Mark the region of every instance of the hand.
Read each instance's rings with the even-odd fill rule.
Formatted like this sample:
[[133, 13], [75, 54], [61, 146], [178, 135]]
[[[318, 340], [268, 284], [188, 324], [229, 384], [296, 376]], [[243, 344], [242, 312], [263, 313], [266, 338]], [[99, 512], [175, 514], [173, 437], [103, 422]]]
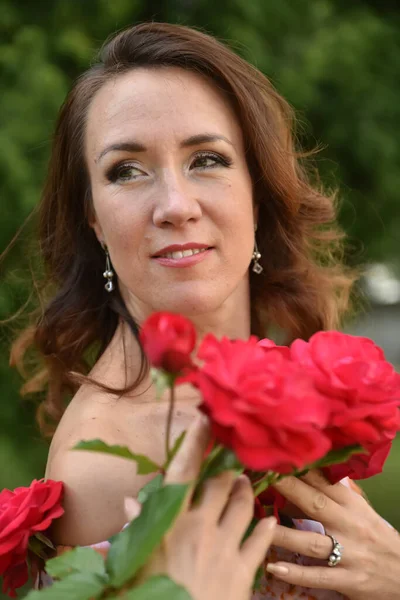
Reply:
[[[344, 547], [342, 561], [336, 566], [303, 566], [281, 562], [268, 565], [267, 570], [283, 581], [307, 587], [334, 590], [343, 594], [352, 600], [397, 600], [400, 596], [400, 536], [372, 508], [363, 497], [340, 483], [332, 485], [317, 471], [312, 471], [303, 478], [287, 477], [281, 480], [275, 487], [284, 496], [312, 519], [321, 522], [328, 533], [334, 536]], [[310, 557], [327, 560], [332, 550], [332, 542], [329, 536], [277, 526], [274, 535], [273, 544]]]
[[[265, 557], [271, 543], [276, 522], [274, 518], [264, 519], [259, 522], [250, 537], [241, 545], [241, 542], [253, 515], [254, 498], [250, 483], [246, 477], [242, 476], [235, 479], [233, 472], [225, 472], [220, 475], [205, 482], [201, 496], [194, 506], [190, 506], [193, 490], [192, 485], [181, 513], [142, 573], [141, 580], [146, 579], [151, 575], [164, 573], [186, 588], [194, 600], [220, 600], [224, 598], [231, 600], [249, 600], [255, 573]], [[209, 437], [207, 421], [202, 417], [190, 427], [181, 448], [171, 464], [166, 475], [165, 484], [194, 483], [198, 475]]]

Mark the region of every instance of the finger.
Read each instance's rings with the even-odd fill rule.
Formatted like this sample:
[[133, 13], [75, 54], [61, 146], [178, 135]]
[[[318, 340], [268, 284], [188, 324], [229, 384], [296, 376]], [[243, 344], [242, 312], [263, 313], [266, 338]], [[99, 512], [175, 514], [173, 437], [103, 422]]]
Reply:
[[323, 492], [292, 476], [288, 476], [273, 485], [282, 495], [301, 509], [310, 518], [320, 522], [328, 529], [336, 529], [338, 521], [347, 529], [352, 527], [352, 521], [343, 507], [330, 498]]
[[231, 495], [226, 505], [220, 521], [220, 527], [224, 532], [224, 536], [229, 538], [233, 544], [239, 546], [251, 522], [254, 511], [254, 500], [253, 491], [249, 479], [245, 476], [239, 476], [234, 483]]
[[192, 512], [197, 513], [201, 512], [208, 522], [218, 523], [225, 508], [229, 500], [230, 495], [234, 486], [235, 475], [233, 471], [224, 471], [218, 475], [208, 479], [203, 483], [200, 496], [194, 507], [192, 508]]
[[132, 497], [124, 497], [124, 510], [127, 521], [131, 521], [138, 517], [141, 511], [142, 505], [138, 500]]
[[332, 552], [333, 548], [332, 540], [329, 536], [318, 533], [301, 531], [277, 525], [274, 532], [273, 545], [286, 549], [292, 552], [301, 554], [306, 556], [323, 560], [327, 560]]
[[184, 510], [190, 501], [194, 485], [199, 473], [203, 458], [209, 439], [210, 432], [208, 420], [201, 414], [190, 427], [187, 432], [181, 447], [173, 459], [167, 471], [164, 482], [166, 484], [182, 484], [189, 483], [191, 484], [184, 504], [182, 508]]
[[344, 506], [348, 504], [352, 494], [348, 486], [340, 482], [333, 484], [330, 483], [320, 470], [315, 469], [310, 471], [305, 475], [299, 478], [304, 482], [321, 491], [337, 503]]
[[272, 541], [277, 521], [276, 521], [275, 517], [268, 517], [268, 518], [260, 520], [249, 537], [245, 540], [241, 547], [240, 552], [244, 562], [247, 564], [250, 569], [254, 570], [254, 574], [264, 560]]
[[345, 594], [347, 589], [351, 589], [353, 575], [347, 570], [340, 567], [331, 568], [327, 567], [322, 567], [306, 566], [283, 562], [268, 563], [266, 570], [277, 578], [291, 584], [312, 588], [332, 590]]

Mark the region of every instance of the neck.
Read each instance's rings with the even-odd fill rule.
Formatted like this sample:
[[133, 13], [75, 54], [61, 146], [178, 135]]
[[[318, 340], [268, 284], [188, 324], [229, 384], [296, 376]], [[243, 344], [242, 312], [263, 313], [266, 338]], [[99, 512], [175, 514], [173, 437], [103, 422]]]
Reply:
[[218, 338], [225, 336], [232, 339], [248, 339], [251, 331], [250, 312], [250, 303], [248, 297], [244, 297], [241, 302], [229, 303], [212, 312], [199, 315], [188, 315], [188, 317], [193, 323], [196, 329], [199, 342], [206, 334], [211, 333]]
[[[250, 295], [249, 286], [242, 285], [238, 290], [219, 307], [212, 311], [199, 314], [185, 314], [193, 323], [196, 329], [198, 343], [200, 343], [204, 336], [211, 332], [217, 339], [225, 336], [231, 339], [248, 339], [251, 331], [250, 312]], [[117, 387], [122, 387], [126, 385], [125, 374], [129, 372], [129, 380], [133, 381], [138, 375], [140, 363], [140, 349], [137, 341], [126, 323], [121, 322], [117, 328], [114, 336], [107, 349], [93, 369], [92, 375], [104, 383]], [[144, 311], [133, 310], [130, 305], [130, 311], [134, 316], [135, 320], [140, 324], [154, 311], [150, 310]]]

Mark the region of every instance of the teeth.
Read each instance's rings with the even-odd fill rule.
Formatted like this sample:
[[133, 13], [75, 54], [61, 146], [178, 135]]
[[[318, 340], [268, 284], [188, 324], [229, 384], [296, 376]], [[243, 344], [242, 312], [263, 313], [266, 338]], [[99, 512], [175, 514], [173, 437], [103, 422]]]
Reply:
[[180, 259], [184, 257], [186, 257], [202, 252], [203, 252], [208, 248], [203, 248], [205, 249], [189, 249], [182, 251], [178, 251], [170, 253], [166, 253], [166, 254], [161, 256], [163, 257], [171, 259]]

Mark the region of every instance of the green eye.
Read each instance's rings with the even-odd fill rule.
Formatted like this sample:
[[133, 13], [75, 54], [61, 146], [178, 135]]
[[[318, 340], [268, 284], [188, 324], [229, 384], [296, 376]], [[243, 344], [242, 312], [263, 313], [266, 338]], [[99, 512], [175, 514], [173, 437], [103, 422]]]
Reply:
[[202, 170], [215, 168], [219, 166], [223, 166], [228, 167], [231, 165], [231, 160], [227, 158], [215, 153], [201, 153], [196, 156], [191, 167]]
[[216, 162], [215, 158], [207, 156], [201, 156], [194, 161], [195, 166], [198, 168], [206, 168], [211, 166], [215, 166]]
[[120, 181], [124, 182], [129, 181], [136, 179], [139, 175], [143, 173], [139, 168], [133, 165], [129, 164], [116, 165], [118, 166], [113, 167], [107, 175], [108, 180], [114, 183]]
[[118, 171], [118, 178], [124, 180], [129, 179], [134, 175], [133, 171], [140, 171], [137, 168], [129, 165], [126, 165], [121, 167]]

